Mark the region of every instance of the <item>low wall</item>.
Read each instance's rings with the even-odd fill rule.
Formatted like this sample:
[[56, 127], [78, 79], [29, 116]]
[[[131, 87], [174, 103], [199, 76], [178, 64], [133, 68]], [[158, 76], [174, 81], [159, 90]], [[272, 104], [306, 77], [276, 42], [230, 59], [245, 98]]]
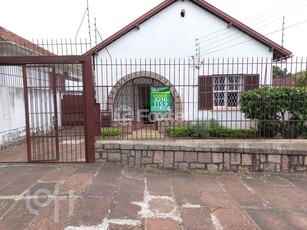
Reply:
[[162, 169], [193, 170], [223, 171], [240, 172], [257, 172], [296, 173], [307, 173], [307, 141], [260, 141], [256, 140], [248, 141], [236, 141], [207, 140], [196, 142], [191, 141], [171, 142], [157, 142], [135, 141], [99, 141], [95, 144], [96, 152], [96, 157], [98, 161], [110, 164], [146, 167], [152, 167]]

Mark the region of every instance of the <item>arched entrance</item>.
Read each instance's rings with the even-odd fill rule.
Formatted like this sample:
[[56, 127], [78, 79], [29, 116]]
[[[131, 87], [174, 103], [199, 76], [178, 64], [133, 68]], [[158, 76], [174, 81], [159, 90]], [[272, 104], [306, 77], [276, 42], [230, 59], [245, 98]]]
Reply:
[[142, 128], [145, 126], [149, 126], [153, 129], [157, 129], [157, 124], [156, 119], [153, 115], [150, 110], [150, 87], [157, 86], [169, 86], [171, 95], [171, 110], [165, 119], [176, 119], [177, 114], [181, 115], [182, 107], [179, 95], [174, 86], [164, 77], [156, 73], [151, 72], [147, 71], [140, 71], [125, 76], [118, 81], [114, 86], [108, 96], [108, 108], [110, 112], [111, 110], [114, 118], [120, 113], [125, 113], [125, 116], [129, 117], [132, 121], [130, 125], [133, 132], [134, 131]]

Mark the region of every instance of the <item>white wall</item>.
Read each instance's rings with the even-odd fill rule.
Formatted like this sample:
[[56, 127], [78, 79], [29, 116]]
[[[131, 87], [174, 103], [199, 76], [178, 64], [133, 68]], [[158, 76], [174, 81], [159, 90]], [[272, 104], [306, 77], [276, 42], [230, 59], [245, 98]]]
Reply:
[[[203, 37], [199, 42], [203, 42], [200, 46], [201, 57], [207, 58], [212, 57], [266, 57], [271, 58], [272, 54], [267, 47], [241, 32], [236, 29], [231, 27], [227, 30], [227, 24], [214, 16], [205, 11], [189, 1], [178, 1], [151, 18], [140, 25], [139, 30], [136, 28], [109, 45], [107, 48], [113, 59], [118, 58], [186, 58], [194, 56], [198, 53], [196, 43], [196, 39]], [[104, 49], [98, 53], [97, 60], [109, 58], [108, 52]], [[183, 8], [187, 15], [183, 18], [179, 15]], [[220, 30], [225, 30], [220, 33], [207, 37]], [[224, 49], [222, 48], [233, 46], [232, 48]], [[212, 53], [212, 51], [222, 50], [221, 51]]]
[[[116, 82], [126, 75], [135, 72], [147, 70], [162, 75], [175, 85], [183, 104], [183, 119], [188, 120], [204, 120], [213, 118], [220, 120], [234, 119], [241, 122], [227, 123], [235, 128], [251, 127], [255, 124], [245, 120], [244, 115], [237, 111], [198, 111], [198, 75], [232, 74], [260, 74], [260, 84], [271, 84], [271, 66], [272, 52], [265, 46], [243, 33], [232, 27], [227, 28], [227, 24], [189, 1], [178, 1], [171, 5], [136, 28], [112, 43], [106, 49], [100, 50], [96, 57], [96, 85], [101, 87], [96, 88], [96, 96], [101, 105], [101, 109], [106, 109], [107, 96]], [[186, 14], [184, 18], [179, 15], [184, 8]], [[155, 64], [160, 62], [167, 64], [161, 66]], [[179, 63], [191, 64], [178, 66]], [[196, 45], [197, 41], [202, 44]], [[112, 55], [111, 60], [108, 52]]]

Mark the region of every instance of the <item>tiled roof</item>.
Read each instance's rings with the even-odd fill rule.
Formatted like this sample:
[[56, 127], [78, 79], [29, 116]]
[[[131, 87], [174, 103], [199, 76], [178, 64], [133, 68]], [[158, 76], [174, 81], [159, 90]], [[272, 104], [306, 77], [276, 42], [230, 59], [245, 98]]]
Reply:
[[23, 38], [16, 34], [0, 26], [0, 42], [4, 42], [3, 41], [7, 42], [11, 45], [13, 45], [21, 47], [27, 50], [36, 54], [37, 55], [52, 56], [56, 55], [47, 50], [33, 43], [28, 40]]

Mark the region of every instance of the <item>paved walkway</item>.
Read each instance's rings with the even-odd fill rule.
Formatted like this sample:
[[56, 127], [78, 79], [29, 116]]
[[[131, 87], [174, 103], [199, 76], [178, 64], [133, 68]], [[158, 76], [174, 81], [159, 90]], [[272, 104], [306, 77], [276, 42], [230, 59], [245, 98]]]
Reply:
[[0, 169], [0, 229], [99, 229], [103, 230], [128, 229], [162, 230], [203, 229], [228, 229], [267, 229], [271, 230], [292, 229], [307, 229], [307, 176], [301, 175], [279, 175], [271, 176], [264, 174], [211, 174], [170, 171], [146, 170], [139, 168], [108, 166], [102, 166], [98, 164], [37, 164], [33, 165], [25, 164], [17, 164], [13, 165], [1, 164]]

